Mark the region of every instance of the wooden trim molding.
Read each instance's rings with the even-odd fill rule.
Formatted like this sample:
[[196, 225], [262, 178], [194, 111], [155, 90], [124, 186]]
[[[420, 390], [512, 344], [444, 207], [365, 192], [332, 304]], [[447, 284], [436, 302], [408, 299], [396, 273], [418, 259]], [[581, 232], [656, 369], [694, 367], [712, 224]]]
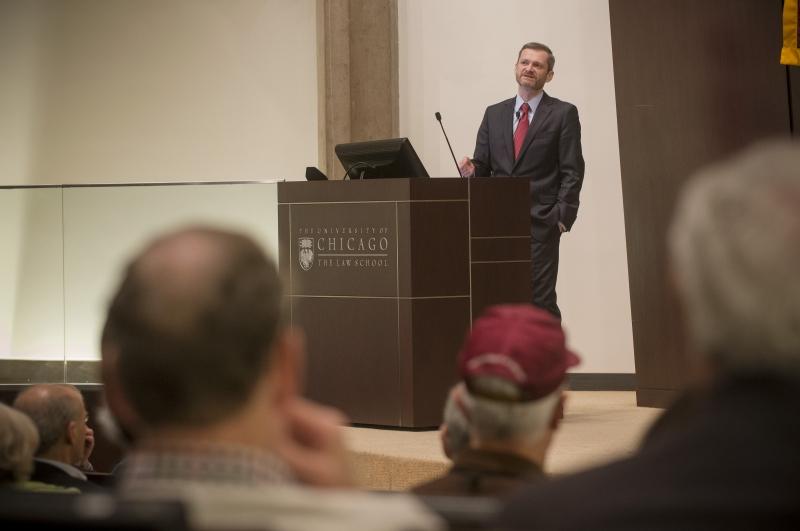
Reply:
[[100, 361], [86, 360], [65, 361], [61, 360], [25, 360], [14, 359], [10, 360], [0, 360], [0, 386], [28, 385], [42, 383], [100, 384]]
[[637, 389], [637, 382], [635, 373], [572, 373], [568, 375], [568, 385], [570, 390], [577, 391], [633, 391]]
[[[100, 385], [100, 361], [84, 360], [69, 361], [49, 360], [0, 360], [0, 388], [28, 385], [36, 383], [70, 383], [78, 385]], [[568, 375], [568, 385], [570, 390], [579, 391], [635, 391], [650, 395], [650, 390], [637, 389], [636, 380], [636, 375], [632, 373], [573, 373]], [[664, 396], [664, 400], [668, 401], [669, 397]]]

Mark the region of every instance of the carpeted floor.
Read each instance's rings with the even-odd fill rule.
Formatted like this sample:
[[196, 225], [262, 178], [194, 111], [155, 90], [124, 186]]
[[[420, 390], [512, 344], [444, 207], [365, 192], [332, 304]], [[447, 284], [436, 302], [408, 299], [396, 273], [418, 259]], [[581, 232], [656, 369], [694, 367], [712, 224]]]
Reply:
[[[545, 467], [550, 474], [562, 474], [600, 464], [628, 454], [634, 450], [641, 436], [661, 410], [636, 407], [634, 392], [569, 392], [565, 417], [551, 447]], [[441, 450], [437, 431], [418, 432], [401, 430], [348, 427], [345, 432], [353, 460], [353, 467], [357, 481], [364, 488], [379, 490], [405, 490], [414, 485], [444, 473], [450, 465]]]

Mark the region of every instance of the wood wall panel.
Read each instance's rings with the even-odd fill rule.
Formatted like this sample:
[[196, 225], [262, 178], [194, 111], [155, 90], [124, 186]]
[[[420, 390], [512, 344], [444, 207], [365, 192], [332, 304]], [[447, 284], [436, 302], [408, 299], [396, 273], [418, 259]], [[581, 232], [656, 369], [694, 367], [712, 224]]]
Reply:
[[785, 69], [779, 64], [781, 0], [771, 0], [609, 0], [625, 221], [639, 404], [660, 406], [686, 381], [687, 369], [682, 325], [676, 297], [669, 287], [665, 239], [674, 204], [682, 184], [698, 168], [732, 153], [760, 138], [789, 135], [789, 100]]
[[[473, 263], [471, 271], [472, 277], [472, 314], [474, 319], [480, 316], [486, 308], [495, 304], [524, 303], [530, 303], [531, 297], [531, 265], [529, 260], [519, 262]], [[529, 288], [520, 290], [520, 285]]]
[[[359, 411], [357, 422], [368, 424], [399, 425], [401, 413], [400, 395], [397, 391], [400, 354], [398, 350], [398, 302], [394, 299], [307, 298], [294, 300], [293, 322], [307, 331], [307, 394], [309, 398], [323, 402], [347, 412]], [[343, 371], [341, 367], [348, 367], [350, 371]]]
[[[469, 241], [469, 206], [467, 201], [455, 201], [453, 202], [411, 202], [400, 205], [399, 209], [408, 211], [409, 220], [407, 241], [412, 244], [410, 254], [413, 258], [409, 271], [408, 288], [404, 289], [402, 278], [400, 295], [413, 293], [417, 296], [469, 296], [470, 291], [469, 270], [469, 246], [463, 244]], [[439, 231], [439, 227], [449, 227], [446, 232]]]
[[461, 298], [405, 299], [400, 301], [401, 316], [410, 320], [408, 328], [401, 325], [400, 330], [413, 331], [413, 334], [407, 334], [407, 339], [411, 340], [407, 354], [400, 359], [408, 366], [403, 369], [406, 374], [416, 373], [416, 378], [403, 378], [400, 385], [411, 386], [402, 394], [413, 401], [402, 409], [404, 413], [409, 412], [413, 414], [402, 424], [420, 427], [438, 427], [448, 391], [457, 382], [457, 355], [469, 328], [470, 304], [468, 297]]

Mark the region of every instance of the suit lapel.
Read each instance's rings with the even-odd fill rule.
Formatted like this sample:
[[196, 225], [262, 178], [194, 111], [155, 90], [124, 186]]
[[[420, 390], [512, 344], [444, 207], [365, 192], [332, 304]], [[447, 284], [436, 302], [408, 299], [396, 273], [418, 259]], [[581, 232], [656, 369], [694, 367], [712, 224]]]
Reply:
[[[515, 170], [519, 163], [524, 157], [524, 153], [528, 148], [543, 124], [545, 122], [551, 111], [551, 99], [545, 92], [534, 114], [531, 125], [527, 132], [520, 151], [520, 156], [514, 163], [514, 168]], [[513, 149], [513, 141], [512, 143], [512, 151]]]
[[516, 98], [512, 98], [503, 106], [502, 110], [501, 123], [506, 125], [502, 128], [503, 134], [504, 152], [513, 167], [514, 159], [513, 124], [514, 114], [514, 109]]

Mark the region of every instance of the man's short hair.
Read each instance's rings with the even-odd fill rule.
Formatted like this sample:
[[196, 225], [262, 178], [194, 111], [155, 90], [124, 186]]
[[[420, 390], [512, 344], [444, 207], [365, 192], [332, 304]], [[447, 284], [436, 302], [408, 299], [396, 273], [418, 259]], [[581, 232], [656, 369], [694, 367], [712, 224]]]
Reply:
[[725, 368], [765, 368], [800, 372], [800, 142], [780, 141], [755, 146], [732, 159], [703, 170], [686, 186], [679, 201], [669, 235], [673, 272], [682, 300], [695, 350], [711, 357]]
[[74, 386], [67, 384], [39, 384], [27, 388], [20, 392], [15, 399], [13, 406], [30, 417], [39, 433], [39, 443], [36, 452], [37, 456], [46, 453], [65, 437], [70, 421], [83, 421], [81, 417], [83, 413], [81, 392]]
[[151, 427], [170, 424], [196, 425], [218, 421], [245, 403], [270, 360], [268, 356], [281, 321], [282, 291], [276, 266], [253, 240], [241, 234], [204, 227], [193, 227], [165, 235], [147, 246], [128, 266], [118, 290], [112, 300], [103, 334], [104, 348], [113, 348], [118, 360], [117, 374], [125, 395], [143, 421]]
[[548, 55], [547, 63], [548, 65], [548, 71], [553, 71], [555, 62], [555, 58], [553, 53], [551, 49], [546, 45], [541, 43], [535, 42], [528, 42], [523, 45], [520, 50], [518, 54], [518, 62], [522, 53], [525, 49], [529, 49], [539, 51], [545, 51]]
[[0, 477], [0, 483], [7, 481], [18, 482], [28, 480], [32, 472], [34, 453], [39, 443], [39, 437], [34, 423], [27, 415], [4, 404], [0, 403]]
[[464, 395], [465, 391], [465, 387], [463, 383], [459, 383], [452, 388], [448, 394], [443, 413], [443, 423], [446, 428], [443, 441], [445, 448], [445, 453], [452, 458], [469, 446], [470, 440], [470, 425]]
[[[542, 436], [548, 429], [555, 409], [563, 392], [563, 387], [559, 388], [547, 395], [534, 401], [522, 401], [496, 400], [479, 395], [467, 389], [465, 393], [465, 403], [470, 415], [471, 432], [482, 441], [504, 441], [524, 439], [533, 442]], [[491, 377], [479, 377], [476, 382], [481, 389], [493, 388], [493, 396], [506, 394], [513, 395], [516, 391], [515, 387], [507, 380]]]

